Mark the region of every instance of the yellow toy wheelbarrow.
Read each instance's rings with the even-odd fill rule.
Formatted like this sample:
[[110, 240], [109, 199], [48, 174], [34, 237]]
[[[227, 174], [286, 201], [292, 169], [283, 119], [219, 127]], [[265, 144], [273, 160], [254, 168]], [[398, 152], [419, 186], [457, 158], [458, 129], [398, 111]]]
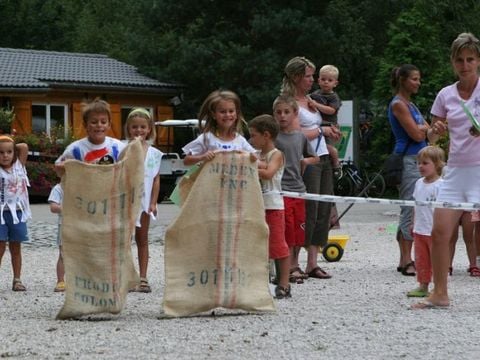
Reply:
[[326, 246], [320, 249], [326, 261], [331, 262], [335, 262], [339, 261], [342, 257], [347, 243], [350, 238], [348, 235], [330, 235]]

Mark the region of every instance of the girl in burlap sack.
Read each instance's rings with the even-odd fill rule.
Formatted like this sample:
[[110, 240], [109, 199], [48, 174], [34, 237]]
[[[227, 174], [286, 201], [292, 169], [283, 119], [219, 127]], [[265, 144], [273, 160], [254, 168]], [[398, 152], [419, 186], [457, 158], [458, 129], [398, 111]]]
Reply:
[[209, 94], [202, 105], [198, 116], [199, 124], [202, 134], [194, 140], [182, 148], [186, 156], [184, 160], [185, 165], [193, 165], [199, 162], [211, 160], [215, 157], [215, 153], [219, 151], [244, 151], [253, 153], [255, 150], [242, 135], [242, 126], [245, 122], [241, 109], [241, 104], [238, 95], [231, 91], [227, 90], [217, 90]]
[[144, 151], [145, 157], [144, 167], [145, 171], [144, 178], [144, 191], [141, 204], [141, 210], [136, 222], [135, 237], [138, 252], [138, 256], [140, 279], [140, 283], [133, 290], [138, 292], [151, 293], [151, 288], [147, 279], [147, 273], [149, 253], [148, 242], [148, 234], [150, 219], [156, 220], [157, 210], [157, 203], [160, 187], [160, 178], [159, 174], [161, 159], [164, 153], [150, 145], [148, 141], [156, 138], [155, 126], [152, 118], [150, 114], [146, 109], [140, 108], [134, 108], [128, 115], [125, 126], [125, 133], [128, 139], [132, 140], [138, 137], [141, 139]]
[[26, 221], [31, 218], [31, 213], [27, 187], [29, 184], [25, 167], [28, 154], [28, 145], [24, 143], [15, 144], [13, 138], [1, 134], [0, 139], [0, 217], [1, 221], [0, 228], [0, 264], [6, 249], [6, 245], [8, 241], [13, 271], [13, 280], [12, 291], [25, 291], [26, 289], [20, 279], [22, 262], [21, 251], [21, 243], [28, 240]]

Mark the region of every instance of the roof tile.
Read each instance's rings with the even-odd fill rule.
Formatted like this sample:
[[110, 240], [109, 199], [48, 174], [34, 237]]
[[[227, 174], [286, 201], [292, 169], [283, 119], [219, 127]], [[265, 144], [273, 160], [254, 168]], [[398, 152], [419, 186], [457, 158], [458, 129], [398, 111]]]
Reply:
[[48, 88], [50, 82], [75, 82], [99, 85], [109, 85], [161, 88], [178, 88], [179, 84], [161, 82], [139, 73], [136, 67], [113, 59], [105, 55], [97, 54], [75, 53], [35, 50], [0, 48], [0, 87], [23, 88]]

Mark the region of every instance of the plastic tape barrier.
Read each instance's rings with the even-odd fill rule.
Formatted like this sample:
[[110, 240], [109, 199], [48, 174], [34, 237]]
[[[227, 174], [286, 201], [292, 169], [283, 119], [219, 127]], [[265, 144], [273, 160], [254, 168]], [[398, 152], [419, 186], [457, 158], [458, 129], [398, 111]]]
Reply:
[[287, 192], [288, 191], [274, 192], [272, 191], [271, 193], [279, 194], [285, 197], [298, 198], [316, 201], [340, 203], [357, 203], [386, 204], [404, 206], [425, 206], [435, 208], [444, 208], [460, 210], [467, 210], [471, 211], [476, 210], [480, 210], [480, 203], [453, 203], [449, 202], [427, 201], [402, 200], [374, 198], [354, 197], [346, 197], [331, 195], [323, 195], [307, 193]]

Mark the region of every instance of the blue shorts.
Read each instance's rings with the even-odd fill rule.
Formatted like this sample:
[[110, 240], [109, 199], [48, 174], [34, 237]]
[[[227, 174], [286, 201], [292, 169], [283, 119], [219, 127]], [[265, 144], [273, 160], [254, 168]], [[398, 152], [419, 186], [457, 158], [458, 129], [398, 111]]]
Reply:
[[[4, 211], [3, 216], [6, 224], [0, 224], [0, 241], [17, 242], [23, 242], [28, 241], [27, 226], [25, 222], [20, 222], [16, 224], [13, 223], [13, 219], [10, 211]], [[17, 210], [17, 217], [20, 219], [23, 213], [19, 210]]]

